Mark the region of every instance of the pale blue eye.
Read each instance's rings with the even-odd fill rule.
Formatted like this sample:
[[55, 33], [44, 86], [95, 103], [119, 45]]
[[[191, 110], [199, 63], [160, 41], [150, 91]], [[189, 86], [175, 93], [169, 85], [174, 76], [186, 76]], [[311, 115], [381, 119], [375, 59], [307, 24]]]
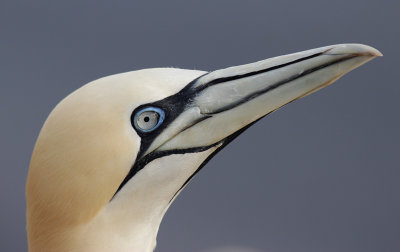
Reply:
[[146, 107], [137, 112], [134, 117], [133, 120], [134, 125], [136, 129], [142, 132], [150, 132], [156, 129], [160, 126], [163, 121], [165, 117], [165, 114], [163, 110], [159, 108], [153, 107]]

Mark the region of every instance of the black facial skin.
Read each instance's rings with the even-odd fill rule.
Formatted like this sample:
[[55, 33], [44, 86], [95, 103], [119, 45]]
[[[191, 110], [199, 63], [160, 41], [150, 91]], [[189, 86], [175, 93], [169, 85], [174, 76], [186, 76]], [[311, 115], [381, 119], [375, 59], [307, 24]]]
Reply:
[[[174, 154], [178, 154], [198, 152], [206, 150], [218, 144], [218, 143], [211, 146], [192, 148], [183, 150], [155, 151], [143, 156], [146, 151], [157, 136], [159, 136], [168, 125], [173, 121], [184, 111], [186, 107], [195, 96], [197, 92], [193, 87], [195, 83], [201, 76], [192, 81], [176, 94], [156, 102], [139, 106], [131, 113], [131, 122], [132, 126], [141, 139], [141, 143], [139, 151], [136, 158], [136, 161], [114, 195], [118, 193], [122, 188], [133, 176], [150, 162], [163, 156]], [[165, 114], [164, 120], [158, 128], [150, 132], [143, 132], [135, 128], [133, 120], [136, 114], [145, 107], [155, 107], [163, 110]]]

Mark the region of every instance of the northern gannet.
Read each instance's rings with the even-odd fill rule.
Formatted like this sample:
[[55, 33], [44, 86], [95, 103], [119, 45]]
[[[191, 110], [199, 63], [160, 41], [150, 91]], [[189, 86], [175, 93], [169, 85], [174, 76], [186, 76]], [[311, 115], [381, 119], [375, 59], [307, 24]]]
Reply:
[[149, 252], [154, 250], [159, 226], [166, 211], [178, 194], [207, 161], [227, 144], [256, 121], [286, 104], [309, 94], [333, 82], [351, 70], [382, 54], [374, 48], [358, 44], [343, 44], [319, 48], [210, 72], [169, 68], [147, 69], [108, 76], [89, 83], [75, 91], [60, 102], [49, 115], [41, 130], [33, 152], [26, 186], [27, 206], [27, 226], [29, 251], [34, 252], [111, 252]]

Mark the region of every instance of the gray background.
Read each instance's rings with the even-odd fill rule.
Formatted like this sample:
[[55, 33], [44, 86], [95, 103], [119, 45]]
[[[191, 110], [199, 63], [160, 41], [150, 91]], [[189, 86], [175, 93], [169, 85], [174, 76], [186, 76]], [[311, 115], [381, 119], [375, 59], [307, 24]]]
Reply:
[[87, 82], [106, 75], [138, 69], [161, 66], [211, 70], [247, 63], [282, 54], [343, 42], [358, 42], [374, 46], [386, 55], [382, 58], [378, 58], [347, 75], [333, 85], [288, 106], [260, 121], [217, 155], [187, 187], [168, 211], [159, 231], [157, 252], [197, 252], [223, 247], [243, 247], [261, 251], [284, 252], [338, 252], [400, 251], [400, 197], [399, 168], [400, 126], [399, 113], [400, 1], [305, 0], [297, 1], [109, 1], [32, 1], [0, 0], [0, 41], [1, 129], [0, 133], [1, 163], [0, 190], [0, 252], [26, 251], [24, 186], [31, 152], [38, 133], [47, 115], [60, 99]]

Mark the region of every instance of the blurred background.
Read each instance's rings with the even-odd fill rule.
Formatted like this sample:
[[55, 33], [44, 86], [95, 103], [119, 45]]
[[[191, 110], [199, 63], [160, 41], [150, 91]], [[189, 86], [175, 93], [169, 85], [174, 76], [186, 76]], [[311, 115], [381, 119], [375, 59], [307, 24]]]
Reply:
[[212, 159], [181, 194], [166, 214], [159, 233], [157, 252], [338, 252], [400, 251], [400, 132], [399, 104], [400, 88], [398, 77], [400, 50], [400, 1], [342, 0], [263, 1], [259, 0], [145, 1], [98, 1], [78, 0], [61, 1], [39, 0], [33, 1], [1, 0], [0, 5], [0, 113], [1, 119], [0, 142], [1, 154], [0, 199], [2, 203], [0, 214], [0, 251], [11, 252], [26, 251], [24, 186], [34, 142], [45, 119], [54, 106], [65, 96], [87, 82], [111, 74], [152, 67], [175, 67], [207, 71], [252, 62], [270, 57], [332, 44], [351, 42], [363, 43], [378, 48], [385, 56], [374, 60], [345, 76], [333, 85], [283, 108], [258, 122]]

